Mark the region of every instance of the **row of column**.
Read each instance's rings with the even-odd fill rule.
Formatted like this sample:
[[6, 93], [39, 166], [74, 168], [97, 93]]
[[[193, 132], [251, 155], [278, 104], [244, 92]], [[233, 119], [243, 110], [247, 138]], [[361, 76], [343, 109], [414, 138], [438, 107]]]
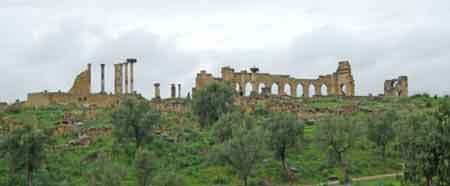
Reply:
[[[134, 58], [129, 58], [123, 63], [114, 64], [115, 72], [115, 82], [114, 91], [116, 95], [126, 94], [130, 93], [134, 93], [134, 64], [138, 61]], [[102, 91], [104, 91], [104, 79], [102, 79]], [[104, 73], [102, 68], [102, 77], [104, 77], [103, 73]]]
[[[178, 98], [181, 98], [181, 84], [175, 85], [177, 84], [171, 84], [170, 87], [170, 97], [172, 98], [176, 98], [177, 96], [177, 86], [178, 88]], [[160, 90], [160, 83], [154, 83], [154, 98], [157, 99], [161, 99]]]

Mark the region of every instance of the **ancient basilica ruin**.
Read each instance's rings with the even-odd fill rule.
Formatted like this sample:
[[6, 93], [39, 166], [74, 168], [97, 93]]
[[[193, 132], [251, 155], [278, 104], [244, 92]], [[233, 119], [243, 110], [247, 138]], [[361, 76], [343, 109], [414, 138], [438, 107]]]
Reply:
[[[330, 74], [320, 75], [316, 78], [311, 79], [299, 78], [288, 75], [261, 73], [257, 67], [252, 68], [248, 71], [244, 70], [237, 73], [232, 67], [225, 67], [221, 68], [221, 77], [215, 77], [211, 74], [203, 70], [198, 73], [195, 79], [195, 86], [192, 90], [193, 93], [209, 84], [216, 82], [225, 82], [232, 86], [240, 96], [252, 96], [267, 95], [291, 97], [300, 97], [307, 98], [324, 96], [355, 97], [355, 88], [356, 84], [352, 74], [351, 66], [349, 61], [340, 61], [336, 71]], [[76, 77], [72, 87], [68, 92], [56, 91], [58, 92], [50, 92], [46, 91], [28, 94], [28, 98], [24, 105], [29, 106], [44, 106], [52, 104], [83, 104], [104, 107], [116, 106], [124, 95], [139, 95], [134, 89], [134, 66], [138, 60], [134, 58], [128, 58], [123, 62], [114, 64], [114, 93], [106, 93], [105, 88], [105, 64], [101, 64], [101, 90], [97, 93], [92, 93], [91, 88], [91, 64], [87, 64], [87, 69], [82, 72]], [[160, 93], [160, 83], [154, 83], [154, 97], [149, 101], [160, 107], [172, 107], [176, 107], [177, 98], [181, 98], [181, 84], [171, 84], [170, 89], [170, 98], [166, 99], [162, 99]], [[407, 76], [400, 76], [398, 79], [386, 80], [384, 84], [384, 96], [408, 96], [408, 80]]]
[[[245, 71], [235, 72], [235, 70], [229, 67], [223, 67], [221, 70], [222, 77], [218, 78], [214, 77], [205, 71], [201, 71], [196, 78], [196, 87], [193, 89], [200, 89], [210, 83], [219, 81], [228, 82], [237, 89], [240, 95], [247, 95], [244, 93], [249, 92], [253, 95], [260, 94], [266, 95], [270, 94], [282, 96], [283, 95], [298, 96], [297, 92], [303, 92], [300, 95], [306, 98], [313, 96], [309, 95], [310, 89], [314, 89], [314, 95], [319, 96], [325, 95], [344, 96], [355, 96], [355, 82], [352, 73], [350, 63], [347, 61], [340, 61], [337, 70], [333, 74], [321, 75], [316, 79], [308, 79], [291, 77], [290, 75], [278, 75], [266, 73], [259, 73], [259, 68], [251, 68], [249, 72]], [[276, 92], [272, 91], [272, 87], [276, 87]], [[324, 86], [326, 91], [327, 92], [322, 92]]]

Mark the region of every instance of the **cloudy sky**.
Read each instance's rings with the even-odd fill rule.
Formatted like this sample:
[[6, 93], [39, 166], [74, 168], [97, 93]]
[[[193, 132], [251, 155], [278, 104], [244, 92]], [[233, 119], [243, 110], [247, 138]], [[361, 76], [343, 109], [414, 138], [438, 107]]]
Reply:
[[168, 96], [169, 82], [182, 83], [184, 95], [193, 86], [195, 74], [203, 69], [218, 75], [221, 66], [228, 65], [240, 70], [253, 66], [259, 66], [262, 72], [279, 73], [308, 78], [336, 71], [338, 59], [350, 59], [357, 85], [356, 90], [357, 95], [377, 94], [383, 92], [383, 81], [402, 75], [410, 76], [410, 89], [411, 93], [428, 92], [434, 94], [450, 94], [450, 0], [440, 0], [303, 0], [148, 0], [0, 0], [0, 101], [12, 101], [18, 98], [25, 99], [27, 93], [45, 90], [54, 91], [60, 89], [64, 91], [70, 89], [74, 77], [90, 62], [93, 66], [93, 91], [99, 91], [99, 64], [107, 63], [107, 91], [113, 91], [113, 64], [122, 61], [127, 57], [136, 57], [140, 61], [136, 65], [136, 89], [146, 97], [152, 96], [152, 83], [161, 82], [163, 96]]

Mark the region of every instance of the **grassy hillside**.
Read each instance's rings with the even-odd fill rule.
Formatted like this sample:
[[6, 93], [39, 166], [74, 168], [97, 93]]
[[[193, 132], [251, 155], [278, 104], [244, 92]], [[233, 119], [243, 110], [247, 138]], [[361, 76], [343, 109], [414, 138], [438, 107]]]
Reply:
[[[231, 168], [216, 159], [212, 146], [211, 128], [201, 128], [195, 117], [190, 113], [163, 113], [167, 121], [157, 131], [158, 136], [147, 148], [154, 152], [158, 158], [153, 162], [157, 168], [154, 172], [155, 177], [160, 183], [178, 179], [179, 184], [191, 186], [208, 185], [240, 185], [240, 181], [235, 175]], [[300, 148], [289, 149], [288, 162], [296, 177], [295, 184], [312, 184], [326, 181], [341, 175], [338, 169], [334, 168], [327, 171], [327, 159], [315, 139], [318, 120], [325, 117], [333, 117], [344, 114], [348, 117], [364, 117], [384, 111], [395, 110], [401, 113], [408, 113], [434, 109], [439, 98], [420, 97], [402, 98], [359, 98], [345, 99], [329, 97], [306, 100], [298, 99], [304, 108], [315, 112], [321, 117], [309, 121], [305, 129], [305, 144]], [[35, 185], [87, 185], [99, 172], [96, 160], [106, 155], [123, 178], [125, 185], [136, 185], [135, 181], [134, 160], [127, 155], [130, 151], [129, 147], [116, 144], [111, 134], [94, 136], [91, 143], [87, 146], [70, 145], [70, 141], [78, 138], [77, 133], [66, 136], [54, 136], [54, 143], [48, 150], [45, 166], [35, 174]], [[57, 127], [64, 117], [64, 113], [70, 113], [83, 123], [81, 129], [86, 130], [90, 128], [111, 128], [111, 109], [93, 109], [59, 106], [55, 106], [36, 109], [30, 108], [14, 112], [5, 112], [5, 119], [12, 121], [20, 121], [31, 115], [36, 117], [42, 127], [50, 129]], [[352, 177], [359, 177], [401, 172], [402, 163], [396, 153], [388, 148], [388, 155], [386, 160], [381, 160], [374, 147], [367, 139], [361, 138], [350, 154], [350, 172]], [[258, 163], [256, 170], [250, 181], [250, 185], [257, 185], [260, 181], [265, 180], [275, 185], [283, 185], [287, 183], [281, 174], [280, 162], [274, 159], [272, 153], [268, 152], [263, 161]], [[9, 176], [6, 161], [2, 158], [0, 162], [0, 185], [6, 185], [10, 179], [18, 179], [18, 184], [24, 184], [25, 175], [18, 175], [14, 178]], [[387, 179], [382, 183], [378, 181], [368, 182], [362, 185], [381, 185], [391, 182], [398, 186], [398, 182], [394, 179]], [[345, 112], [351, 106], [351, 111]], [[4, 124], [2, 128], [7, 129]]]

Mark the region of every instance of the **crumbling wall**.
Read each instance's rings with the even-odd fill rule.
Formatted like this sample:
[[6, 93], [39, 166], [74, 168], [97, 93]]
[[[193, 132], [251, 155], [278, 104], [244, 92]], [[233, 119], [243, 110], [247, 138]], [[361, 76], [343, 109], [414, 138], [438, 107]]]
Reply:
[[69, 91], [70, 94], [79, 95], [89, 95], [91, 91], [91, 66], [89, 63], [88, 66], [87, 70], [84, 71], [79, 74], [76, 78], [74, 83], [72, 87]]
[[408, 77], [406, 76], [401, 76], [396, 79], [388, 80], [385, 81], [384, 86], [384, 95], [387, 96], [402, 96], [400, 97], [408, 96]]
[[[196, 87], [193, 89], [200, 89], [208, 84], [219, 81], [228, 82], [241, 95], [243, 95], [251, 89], [252, 95], [259, 94], [263, 94], [262, 89], [266, 87], [271, 89], [273, 86], [278, 87], [278, 92], [272, 94], [277, 95], [288, 95], [296, 97], [298, 92], [303, 92], [301, 96], [306, 97], [312, 97], [309, 92], [311, 87], [313, 87], [315, 96], [329, 95], [346, 96], [355, 96], [355, 82], [353, 78], [350, 63], [347, 61], [340, 61], [338, 68], [333, 74], [323, 75], [320, 76], [316, 79], [309, 79], [295, 78], [288, 75], [281, 75], [265, 73], [258, 73], [258, 68], [252, 68], [250, 72], [245, 71], [235, 72], [235, 70], [229, 67], [222, 67], [221, 72], [222, 78], [216, 78], [212, 76], [212, 74], [202, 71], [196, 75]], [[326, 86], [326, 92], [322, 92], [322, 87]], [[264, 93], [268, 93], [266, 88]], [[285, 90], [290, 90], [286, 92]]]

